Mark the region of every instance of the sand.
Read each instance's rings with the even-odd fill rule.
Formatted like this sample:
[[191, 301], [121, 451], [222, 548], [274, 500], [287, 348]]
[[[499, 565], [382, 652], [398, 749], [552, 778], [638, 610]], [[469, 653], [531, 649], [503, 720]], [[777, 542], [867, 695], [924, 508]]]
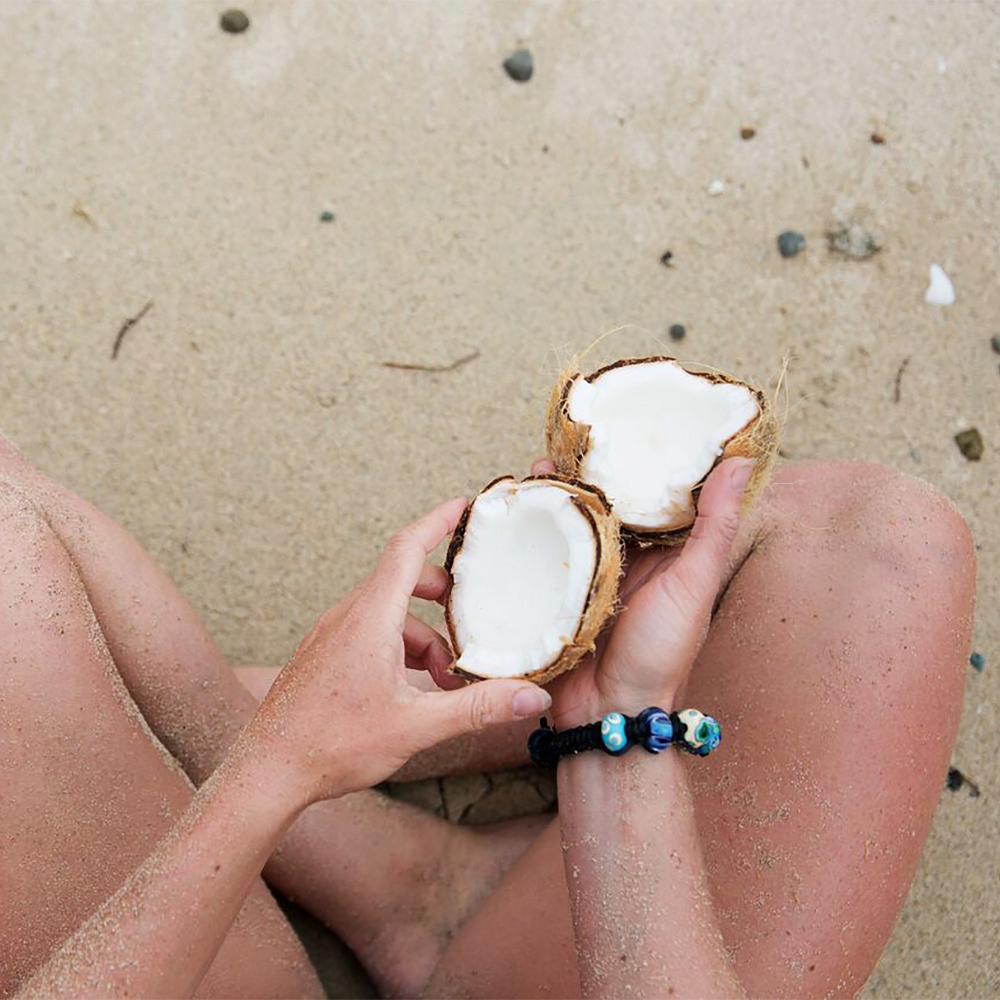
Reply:
[[[995, 4], [753, 4], [249, 2], [250, 30], [224, 35], [213, 4], [4, 0], [0, 23], [0, 427], [41, 466], [127, 525], [191, 596], [229, 656], [252, 663], [284, 660], [316, 615], [365, 570], [388, 532], [434, 502], [526, 466], [540, 450], [548, 383], [568, 354], [622, 322], [644, 326], [661, 348], [671, 323], [687, 327], [680, 354], [767, 384], [790, 355], [787, 456], [874, 459], [926, 478], [954, 498], [979, 543], [980, 601], [975, 646], [988, 660], [982, 675], [970, 670], [966, 711], [953, 761], [983, 787], [979, 799], [946, 791], [914, 889], [869, 990], [873, 996], [1000, 994], [997, 820], [1000, 647], [998, 604], [1000, 373], [988, 340], [1000, 332], [997, 207], [1000, 21]], [[829, 254], [823, 233], [850, 219], [876, 233], [884, 249], [864, 261]], [[955, 283], [952, 307], [923, 301], [932, 262]], [[535, 76], [519, 85], [499, 64], [520, 45], [534, 52]], [[981, 462], [963, 459], [952, 435], [977, 425], [986, 443]], [[476, 359], [443, 374], [385, 368], [384, 361], [446, 365], [477, 350]], [[805, 234], [806, 250], [784, 260], [774, 240], [786, 228]], [[121, 324], [152, 304], [110, 357]]]

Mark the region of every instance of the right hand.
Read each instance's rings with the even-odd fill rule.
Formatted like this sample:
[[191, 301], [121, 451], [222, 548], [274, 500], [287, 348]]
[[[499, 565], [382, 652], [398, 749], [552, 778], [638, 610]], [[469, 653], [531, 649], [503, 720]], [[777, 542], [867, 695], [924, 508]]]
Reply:
[[467, 503], [461, 498], [440, 505], [390, 539], [373, 573], [340, 603], [324, 614], [279, 675], [246, 731], [253, 754], [265, 754], [275, 763], [299, 806], [378, 784], [399, 769], [411, 756], [446, 739], [491, 726], [541, 714], [552, 702], [546, 691], [525, 680], [488, 680], [464, 685], [453, 678], [454, 690], [426, 692], [407, 684], [406, 667], [428, 669], [439, 679], [452, 658], [447, 643], [434, 629], [408, 614], [410, 596], [441, 601], [447, 592], [448, 578], [442, 568], [426, 564], [429, 553], [454, 530]]
[[[724, 460], [710, 474], [699, 497], [697, 517], [690, 536], [681, 549], [654, 547], [631, 554], [619, 597], [625, 607], [611, 627], [598, 641], [597, 650], [572, 671], [557, 678], [548, 688], [553, 696], [553, 726], [563, 729], [589, 723], [614, 710], [633, 715], [652, 704], [670, 712], [675, 698], [687, 678], [706, 637], [713, 605], [723, 580], [739, 523], [742, 497], [754, 464], [747, 459]], [[543, 475], [553, 468], [549, 462], [537, 462], [532, 471]]]

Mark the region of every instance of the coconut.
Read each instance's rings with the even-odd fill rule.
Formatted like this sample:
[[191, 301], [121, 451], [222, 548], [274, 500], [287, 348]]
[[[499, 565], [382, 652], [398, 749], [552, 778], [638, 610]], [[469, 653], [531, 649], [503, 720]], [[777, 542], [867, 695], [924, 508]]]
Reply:
[[723, 373], [690, 371], [668, 356], [620, 360], [585, 376], [576, 371], [564, 373], [553, 391], [547, 426], [548, 450], [560, 474], [577, 478], [604, 491], [627, 536], [644, 543], [679, 544], [686, 538], [695, 519], [698, 492], [712, 468], [725, 457], [744, 456], [755, 460], [755, 468], [744, 498], [748, 506], [766, 483], [777, 449], [777, 425], [771, 406], [761, 391]]
[[444, 612], [456, 660], [454, 671], [473, 678], [523, 677], [542, 684], [575, 665], [594, 645], [598, 635], [615, 610], [621, 563], [621, 546], [618, 523], [601, 491], [560, 476], [539, 476], [517, 481], [511, 477], [498, 478], [483, 489], [469, 505], [452, 538], [445, 563], [452, 585]]

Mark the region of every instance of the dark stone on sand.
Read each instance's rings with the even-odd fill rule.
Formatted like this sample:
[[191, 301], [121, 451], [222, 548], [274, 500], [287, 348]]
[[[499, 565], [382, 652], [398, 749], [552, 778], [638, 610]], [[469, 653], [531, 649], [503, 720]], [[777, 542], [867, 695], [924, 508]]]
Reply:
[[740, 137], [745, 141], [752, 139], [756, 134], [756, 130], [754, 127], [746, 126], [740, 129]]
[[674, 341], [680, 341], [684, 339], [686, 335], [686, 328], [681, 324], [675, 323], [669, 327], [669, 336]]
[[777, 244], [779, 252], [783, 258], [790, 258], [794, 257], [804, 249], [806, 244], [806, 239], [803, 234], [796, 231], [784, 231], [777, 238]]
[[983, 438], [977, 428], [970, 428], [956, 434], [954, 439], [959, 449], [965, 458], [970, 461], [980, 461], [984, 450]]
[[1000, 335], [996, 335], [991, 338], [991, 346], [994, 352], [1000, 354]]
[[511, 54], [503, 63], [503, 67], [510, 78], [518, 82], [526, 82], [530, 80], [533, 74], [534, 65], [531, 53], [525, 49], [520, 49]]
[[249, 27], [250, 21], [246, 13], [239, 9], [233, 8], [225, 10], [220, 17], [220, 27], [225, 31], [229, 33], [242, 33]]
[[980, 673], [984, 671], [986, 663], [984, 655], [978, 652], [973, 652], [970, 656], [970, 664], [974, 670]]
[[320, 215], [319, 218], [321, 222], [327, 223], [335, 221], [335, 216], [333, 212], [328, 210], [324, 210]]
[[667, 250], [660, 256], [660, 262], [666, 267], [671, 267], [672, 265], [673, 252], [671, 250]]
[[868, 259], [881, 249], [881, 243], [878, 237], [859, 223], [855, 222], [850, 222], [826, 233], [828, 244], [831, 251], [856, 260]]
[[956, 791], [960, 789], [964, 782], [964, 777], [960, 771], [956, 768], [950, 767], [947, 774], [946, 783], [947, 788], [952, 791]]

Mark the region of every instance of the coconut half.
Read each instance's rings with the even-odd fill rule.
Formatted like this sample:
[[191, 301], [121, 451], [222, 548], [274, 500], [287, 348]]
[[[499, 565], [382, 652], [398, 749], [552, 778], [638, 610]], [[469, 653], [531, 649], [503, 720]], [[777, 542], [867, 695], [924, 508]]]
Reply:
[[575, 665], [584, 654], [593, 649], [597, 635], [614, 611], [622, 560], [618, 526], [606, 499], [596, 490], [561, 477], [531, 477], [521, 482], [507, 476], [487, 485], [468, 507], [453, 536], [444, 566], [453, 580], [445, 611], [458, 672], [474, 678], [525, 677], [542, 684]]
[[756, 465], [746, 496], [750, 503], [766, 482], [777, 447], [777, 426], [765, 397], [759, 390], [726, 375], [688, 371], [672, 358], [654, 357], [619, 361], [585, 376], [575, 372], [561, 378], [554, 392], [548, 420], [548, 448], [559, 473], [577, 478], [602, 489], [627, 534], [641, 541], [667, 543], [683, 542], [695, 518], [697, 493], [716, 462], [733, 455], [754, 458]]

